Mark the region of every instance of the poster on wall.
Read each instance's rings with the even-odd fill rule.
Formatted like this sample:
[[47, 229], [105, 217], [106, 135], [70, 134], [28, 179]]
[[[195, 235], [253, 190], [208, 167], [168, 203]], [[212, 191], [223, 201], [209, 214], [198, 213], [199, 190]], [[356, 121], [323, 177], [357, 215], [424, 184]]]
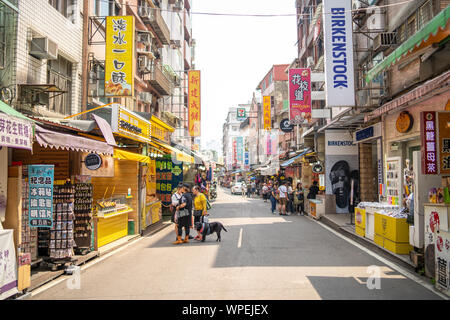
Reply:
[[291, 123], [296, 124], [301, 124], [308, 123], [311, 118], [311, 70], [308, 68], [300, 68], [296, 69], [289, 69], [289, 119]]
[[17, 293], [17, 268], [16, 257], [13, 234], [13, 230], [0, 230], [0, 296], [0, 300], [5, 299]]
[[8, 165], [7, 156], [8, 152], [6, 147], [1, 147], [0, 145], [0, 223], [5, 221], [6, 210], [7, 200], [7, 189], [8, 169]]
[[108, 16], [106, 19], [106, 31], [105, 74], [105, 93], [107, 97], [119, 96], [130, 97], [134, 95], [134, 69], [133, 64], [135, 40], [134, 39], [135, 35], [134, 16]]
[[324, 68], [325, 72], [325, 80], [326, 103], [327, 107], [347, 107], [355, 105], [354, 67], [353, 64], [353, 35], [352, 26], [353, 22], [352, 17], [352, 0], [323, 0], [323, 18], [325, 62]]
[[326, 194], [334, 194], [336, 198], [336, 213], [348, 213], [351, 196], [351, 178], [353, 174], [359, 176], [358, 146], [354, 143], [352, 133], [344, 130], [325, 130], [325, 166]]
[[53, 193], [54, 171], [54, 165], [28, 165], [29, 187], [29, 223], [30, 227], [38, 227], [51, 228], [53, 225]]

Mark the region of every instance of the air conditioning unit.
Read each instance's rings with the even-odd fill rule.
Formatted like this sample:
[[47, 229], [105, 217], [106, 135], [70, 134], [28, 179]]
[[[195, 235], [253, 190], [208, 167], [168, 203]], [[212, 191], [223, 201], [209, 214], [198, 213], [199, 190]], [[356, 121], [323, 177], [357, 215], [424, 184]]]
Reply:
[[152, 68], [152, 62], [147, 55], [140, 55], [138, 58], [138, 67], [139, 71], [144, 72], [151, 72]]
[[152, 36], [148, 33], [145, 33], [141, 32], [139, 33], [138, 34], [138, 42], [146, 44], [151, 44], [152, 40]]
[[58, 45], [54, 42], [50, 40], [46, 37], [42, 37], [38, 38], [33, 38], [31, 42], [29, 54], [39, 59], [56, 60], [58, 56]]
[[174, 48], [181, 48], [181, 41], [179, 40], [171, 40], [171, 43]]
[[181, 11], [183, 8], [183, 1], [177, 1], [174, 5], [173, 7], [173, 11]]
[[381, 10], [381, 9], [377, 7], [372, 9], [372, 8], [367, 10], [372, 14], [368, 17], [367, 22], [366, 24], [369, 31], [374, 30], [385, 30], [386, 26], [385, 21], [385, 15]]
[[307, 68], [311, 68], [314, 67], [315, 63], [314, 62], [314, 57], [310, 56], [308, 56], [307, 59]]
[[353, 1], [352, 8], [352, 10], [358, 10], [364, 8], [368, 7], [366, 6], [368, 5], [364, 2], [366, 1], [361, 1], [355, 0], [357, 1]]
[[383, 51], [390, 47], [390, 46], [395, 45], [397, 44], [397, 40], [396, 33], [394, 32], [390, 32], [388, 33], [381, 33], [375, 36], [373, 42], [373, 49], [374, 51], [383, 50]]
[[151, 103], [152, 99], [152, 94], [149, 92], [140, 92], [139, 95], [139, 100], [140, 100], [147, 103]]

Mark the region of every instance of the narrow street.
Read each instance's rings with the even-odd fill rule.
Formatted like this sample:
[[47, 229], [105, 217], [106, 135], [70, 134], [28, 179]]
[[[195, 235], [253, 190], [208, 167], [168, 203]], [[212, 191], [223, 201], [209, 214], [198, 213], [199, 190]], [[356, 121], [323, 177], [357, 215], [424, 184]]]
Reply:
[[[152, 236], [141, 238], [123, 250], [98, 263], [88, 264], [81, 270], [81, 289], [69, 289], [65, 280], [55, 285], [46, 285], [47, 290], [37, 289], [29, 299], [195, 299], [343, 299], [440, 299], [440, 297], [421, 285], [398, 272], [325, 228], [321, 224], [302, 216], [287, 216], [271, 215], [268, 204], [259, 199], [246, 199], [238, 195], [230, 195], [229, 189], [221, 189], [211, 212], [211, 221], [221, 221], [229, 231], [222, 233], [222, 242], [217, 244], [215, 235], [209, 236], [205, 243], [195, 242], [176, 246], [172, 244], [175, 237], [172, 226]], [[366, 287], [367, 267], [374, 265], [380, 266], [381, 288], [370, 290]]]

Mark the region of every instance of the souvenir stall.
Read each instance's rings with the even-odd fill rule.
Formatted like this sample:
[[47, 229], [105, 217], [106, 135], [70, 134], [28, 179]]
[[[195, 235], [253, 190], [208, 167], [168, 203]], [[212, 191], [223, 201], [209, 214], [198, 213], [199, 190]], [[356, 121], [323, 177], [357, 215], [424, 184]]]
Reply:
[[[26, 256], [18, 251], [18, 246], [20, 242], [21, 231], [18, 211], [20, 204], [16, 202], [17, 194], [21, 192], [20, 186], [18, 180], [10, 177], [8, 165], [8, 156], [14, 150], [18, 149], [31, 150], [33, 142], [33, 121], [29, 119], [1, 101], [0, 102], [0, 271], [0, 300], [8, 298], [29, 286], [30, 270], [30, 265]], [[18, 261], [24, 262], [18, 266]], [[14, 211], [14, 215], [10, 214]]]

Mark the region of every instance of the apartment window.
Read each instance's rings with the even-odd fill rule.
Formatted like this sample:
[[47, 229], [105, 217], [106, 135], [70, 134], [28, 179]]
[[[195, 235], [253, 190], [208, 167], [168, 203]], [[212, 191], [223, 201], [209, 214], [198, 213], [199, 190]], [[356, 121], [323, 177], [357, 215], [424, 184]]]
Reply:
[[6, 65], [5, 60], [6, 62], [6, 47], [7, 43], [6, 34], [6, 26], [7, 28], [6, 20], [6, 16], [5, 7], [0, 7], [0, 69], [4, 69]]
[[413, 36], [417, 29], [416, 28], [416, 19], [415, 15], [411, 17], [410, 17], [407, 22], [407, 31], [408, 37], [409, 37]]
[[273, 75], [274, 74], [270, 73], [269, 78], [269, 85], [272, 84], [273, 80]]
[[72, 72], [73, 64], [69, 61], [60, 56], [59, 55], [57, 60], [48, 60], [47, 67], [47, 83], [51, 84], [55, 84], [57, 87], [66, 92], [49, 100], [49, 110], [62, 114], [71, 114], [71, 104], [72, 82]]
[[432, 1], [430, 0], [423, 5], [419, 8], [418, 15], [418, 29], [421, 29], [432, 17]]
[[49, 0], [49, 4], [52, 6], [59, 12], [68, 19], [71, 14], [73, 14], [74, 9], [73, 11], [72, 6], [76, 5], [74, 0]]
[[115, 16], [120, 14], [120, 8], [118, 4], [113, 0], [106, 1], [104, 0], [94, 0], [94, 14], [97, 16]]

